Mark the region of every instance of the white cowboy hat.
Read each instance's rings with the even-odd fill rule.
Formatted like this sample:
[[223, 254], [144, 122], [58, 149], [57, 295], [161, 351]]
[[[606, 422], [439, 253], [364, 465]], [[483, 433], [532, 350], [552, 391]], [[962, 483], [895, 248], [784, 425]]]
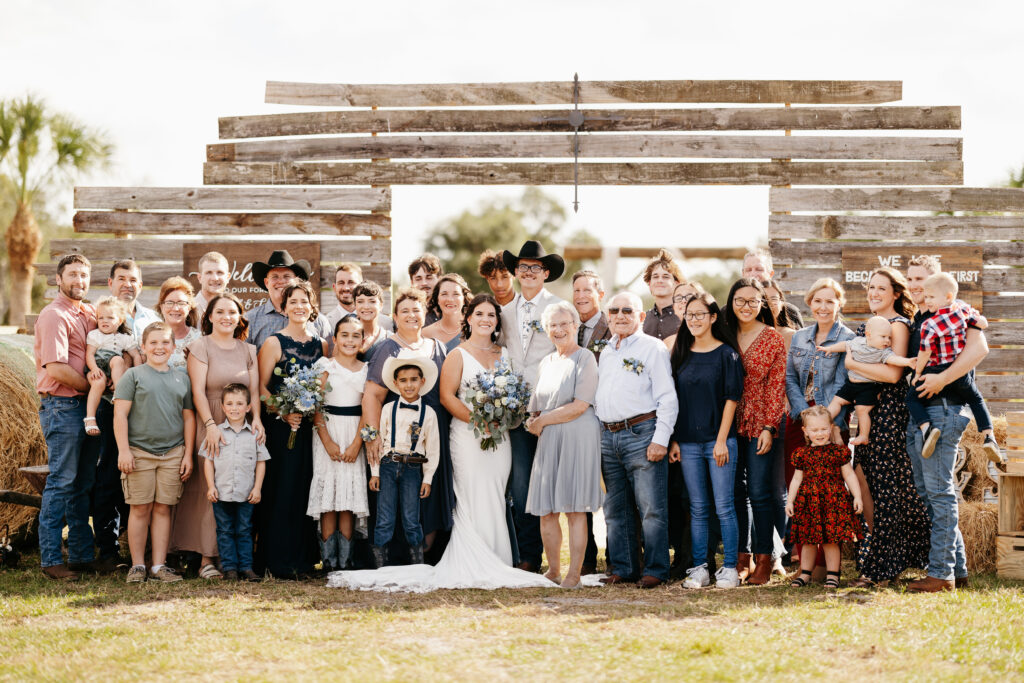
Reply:
[[424, 384], [420, 391], [420, 396], [424, 395], [432, 389], [437, 380], [438, 370], [434, 361], [430, 358], [412, 351], [403, 349], [398, 354], [385, 360], [382, 369], [382, 382], [392, 393], [401, 394], [394, 378], [395, 371], [402, 366], [411, 365], [420, 369], [424, 379]]

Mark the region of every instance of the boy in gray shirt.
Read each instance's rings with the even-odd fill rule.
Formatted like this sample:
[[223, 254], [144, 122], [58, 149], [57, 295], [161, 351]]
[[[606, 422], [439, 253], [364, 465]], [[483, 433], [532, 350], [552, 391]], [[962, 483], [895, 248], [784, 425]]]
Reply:
[[260, 502], [262, 485], [265, 473], [265, 461], [271, 459], [266, 446], [258, 442], [246, 419], [251, 399], [250, 387], [238, 382], [224, 386], [221, 401], [226, 420], [219, 426], [224, 441], [216, 458], [207, 452], [205, 443], [201, 446], [200, 455], [205, 459], [204, 472], [208, 487], [207, 497], [213, 504], [216, 526], [218, 547], [225, 579], [234, 580], [260, 581], [253, 569], [253, 545], [252, 522], [254, 504]]
[[[881, 316], [874, 316], [865, 323], [865, 336], [825, 346], [817, 346], [819, 351], [830, 353], [849, 352], [854, 360], [861, 363], [882, 364], [900, 367], [913, 367], [915, 360], [896, 355], [891, 348], [892, 327], [890, 322]], [[849, 440], [851, 445], [864, 445], [869, 442], [871, 421], [870, 411], [877, 401], [878, 392], [884, 384], [872, 380], [864, 375], [851, 371], [846, 382], [838, 391], [828, 407], [833, 419], [837, 416], [843, 407], [852, 403], [858, 422], [858, 434]]]

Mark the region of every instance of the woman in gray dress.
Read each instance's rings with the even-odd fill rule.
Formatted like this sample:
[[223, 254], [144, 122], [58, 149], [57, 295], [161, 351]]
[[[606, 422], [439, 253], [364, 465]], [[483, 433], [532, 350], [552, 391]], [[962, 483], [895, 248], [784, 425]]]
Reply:
[[562, 540], [558, 514], [565, 513], [568, 519], [570, 555], [570, 567], [561, 585], [567, 588], [578, 588], [587, 540], [586, 513], [599, 510], [604, 499], [600, 484], [600, 425], [593, 408], [598, 382], [598, 365], [592, 352], [576, 344], [580, 321], [573, 306], [564, 301], [545, 308], [542, 318], [543, 327], [556, 348], [555, 352], [541, 360], [537, 383], [530, 404], [526, 428], [539, 439], [531, 475], [525, 512], [541, 517], [541, 533], [549, 568], [545, 576], [557, 583], [561, 578], [560, 555]]

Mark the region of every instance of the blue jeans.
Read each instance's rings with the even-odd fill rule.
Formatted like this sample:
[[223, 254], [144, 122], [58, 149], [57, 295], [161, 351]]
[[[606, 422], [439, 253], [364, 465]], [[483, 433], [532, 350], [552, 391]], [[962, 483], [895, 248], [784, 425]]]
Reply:
[[394, 533], [397, 514], [401, 514], [407, 542], [411, 548], [421, 548], [424, 543], [424, 535], [420, 521], [420, 504], [419, 493], [422, 480], [422, 468], [420, 464], [398, 463], [385, 456], [381, 461], [379, 469], [380, 489], [377, 495], [377, 514], [373, 544], [381, 548], [390, 542]]
[[668, 466], [667, 457], [657, 462], [647, 460], [646, 450], [655, 433], [656, 420], [652, 419], [617, 432], [601, 431], [602, 471], [607, 490], [604, 506], [605, 518], [608, 531], [608, 559], [614, 573], [628, 580], [636, 580], [642, 571], [636, 560], [635, 509], [639, 509], [643, 537], [644, 561], [643, 574], [668, 581], [670, 568], [668, 542], [667, 488]]
[[94, 560], [94, 538], [89, 522], [89, 495], [95, 475], [98, 439], [87, 439], [84, 430], [85, 396], [72, 398], [43, 397], [41, 401], [40, 421], [46, 442], [50, 470], [43, 493], [39, 521], [39, 534], [41, 566], [46, 567], [62, 564], [62, 531], [66, 521], [68, 528], [68, 560], [72, 563], [85, 563]]
[[538, 440], [536, 436], [532, 435], [522, 426], [509, 432], [510, 443], [512, 452], [512, 464], [509, 485], [509, 491], [513, 504], [513, 517], [519, 562], [529, 562], [539, 569], [541, 565], [543, 546], [540, 530], [539, 517], [529, 514], [525, 510], [534, 458]]
[[253, 569], [253, 525], [252, 521], [254, 505], [247, 502], [214, 502], [213, 507], [216, 524], [217, 544], [223, 570], [245, 571]]
[[119, 537], [127, 522], [129, 509], [125, 502], [119, 471], [117, 465], [118, 451], [113, 432], [113, 405], [102, 399], [96, 413], [97, 424], [101, 431], [99, 436], [86, 439], [98, 442], [98, 456], [95, 479], [91, 497], [91, 512], [97, 550], [100, 558], [117, 558], [119, 554]]
[[680, 443], [682, 469], [690, 504], [693, 565], [703, 564], [708, 554], [709, 532], [708, 522], [712, 508], [712, 500], [719, 520], [723, 545], [725, 567], [737, 567], [738, 531], [734, 501], [735, 479], [738, 455], [736, 438], [728, 438], [729, 461], [719, 468], [713, 456], [714, 441], [703, 443]]
[[775, 479], [775, 459], [772, 451], [762, 455], [757, 454], [757, 440], [737, 436], [738, 455], [734, 489], [736, 514], [738, 527], [738, 539], [739, 553], [772, 554], [774, 549], [773, 535], [775, 519], [775, 513], [772, 493]]
[[785, 509], [787, 503], [788, 493], [785, 472], [785, 433], [787, 420], [785, 414], [780, 422], [778, 436], [774, 438], [770, 454], [773, 459], [773, 485], [772, 496], [774, 515], [774, 527], [779, 537], [784, 543], [788, 537], [789, 524]]
[[931, 522], [930, 550], [928, 565], [928, 576], [945, 580], [967, 577], [964, 541], [958, 525], [958, 503], [953, 470], [960, 438], [970, 419], [961, 414], [962, 406], [940, 399], [925, 406], [931, 425], [941, 430], [941, 437], [931, 457], [927, 459], [920, 457], [924, 439], [920, 429], [912, 422], [908, 425], [907, 442], [916, 489], [927, 506]]

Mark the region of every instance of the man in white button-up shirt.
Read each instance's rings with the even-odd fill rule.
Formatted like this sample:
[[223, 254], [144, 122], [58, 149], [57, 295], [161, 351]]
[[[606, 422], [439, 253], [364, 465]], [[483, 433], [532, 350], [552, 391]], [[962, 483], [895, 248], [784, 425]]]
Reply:
[[[607, 491], [604, 510], [608, 534], [608, 558], [612, 574], [602, 581], [608, 583], [635, 581], [640, 588], [651, 588], [668, 581], [670, 571], [667, 522], [667, 449], [678, 410], [668, 351], [661, 341], [642, 332], [641, 326], [644, 316], [641, 299], [633, 293], [620, 293], [611, 299], [607, 309], [612, 338], [600, 357], [600, 374], [595, 409], [602, 424], [602, 471]], [[633, 498], [639, 510], [642, 526], [645, 565], [642, 570], [637, 561]]]

